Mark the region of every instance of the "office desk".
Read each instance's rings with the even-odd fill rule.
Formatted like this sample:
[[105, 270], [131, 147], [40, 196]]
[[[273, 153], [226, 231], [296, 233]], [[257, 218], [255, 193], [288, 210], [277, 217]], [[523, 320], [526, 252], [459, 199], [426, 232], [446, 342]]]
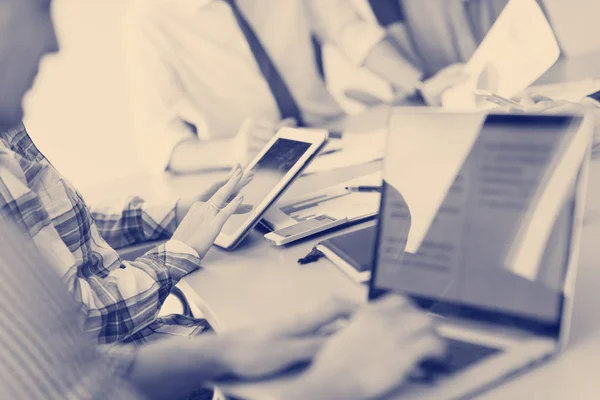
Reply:
[[[262, 234], [254, 231], [235, 252], [229, 253], [215, 249], [211, 250], [203, 262], [204, 268], [186, 277], [182, 287], [188, 298], [214, 317], [221, 329], [236, 329], [263, 323], [315, 307], [333, 297], [365, 300], [366, 288], [353, 282], [325, 259], [302, 267], [295, 261], [307, 253], [318, 240], [323, 240], [323, 236], [284, 248], [271, 247], [262, 238]], [[486, 399], [518, 399], [539, 396], [546, 399], [592, 399], [600, 397], [600, 380], [597, 376], [600, 363], [600, 258], [597, 251], [600, 246], [600, 159], [592, 162], [585, 224], [583, 231], [579, 275], [577, 281], [571, 346], [560, 357], [481, 396]], [[215, 179], [221, 179], [224, 174], [210, 174], [201, 176], [179, 177], [139, 177], [117, 185], [129, 188], [129, 192], [148, 193], [164, 192], [182, 195], [196, 193], [200, 187]], [[583, 57], [560, 61], [539, 83], [575, 80], [591, 77], [600, 77], [600, 52]], [[303, 178], [291, 189], [290, 195], [309, 189], [315, 189], [377, 170], [381, 164], [372, 164], [335, 171], [322, 175]], [[366, 115], [350, 118], [346, 123], [347, 127], [355, 129], [369, 129], [382, 126], [385, 122], [385, 110], [377, 110]]]
[[[323, 260], [303, 266], [297, 265], [296, 260], [308, 252], [317, 240], [309, 240], [297, 245], [282, 249], [272, 247], [265, 243], [258, 232], [254, 232], [236, 252], [211, 251], [205, 261], [205, 268], [184, 279], [186, 293], [191, 300], [198, 303], [205, 302], [218, 317], [221, 328], [230, 329], [241, 328], [274, 320], [321, 304], [333, 296], [358, 300], [365, 299], [367, 288], [355, 284], [327, 260]], [[579, 274], [576, 287], [575, 309], [573, 319], [572, 344], [560, 357], [485, 394], [481, 398], [488, 399], [527, 398], [531, 395], [540, 394], [546, 399], [591, 399], [600, 397], [600, 381], [597, 376], [600, 359], [600, 258], [597, 250], [600, 245], [600, 183], [600, 160], [595, 160], [591, 168], [586, 223], [583, 229]], [[334, 174], [340, 177], [350, 175], [350, 170]], [[373, 163], [361, 172], [378, 166]], [[301, 184], [309, 184], [309, 178]]]

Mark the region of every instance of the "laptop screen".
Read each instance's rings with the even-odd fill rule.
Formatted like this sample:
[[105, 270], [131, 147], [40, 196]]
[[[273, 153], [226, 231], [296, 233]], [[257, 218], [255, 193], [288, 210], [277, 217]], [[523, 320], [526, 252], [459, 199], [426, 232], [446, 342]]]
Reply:
[[[371, 298], [389, 291], [410, 295], [439, 314], [465, 314], [495, 316], [514, 325], [526, 324], [556, 331], [560, 326], [565, 279], [569, 260], [576, 183], [587, 142], [578, 147], [573, 145], [582, 118], [564, 116], [499, 115], [461, 117], [455, 114], [415, 115], [392, 116], [384, 169], [384, 183], [371, 285]], [[420, 137], [409, 144], [406, 139], [413, 132]], [[454, 142], [453, 124], [461, 129]], [[422, 149], [415, 151], [415, 142], [422, 141]], [[420, 152], [428, 152], [421, 161], [418, 157]]]

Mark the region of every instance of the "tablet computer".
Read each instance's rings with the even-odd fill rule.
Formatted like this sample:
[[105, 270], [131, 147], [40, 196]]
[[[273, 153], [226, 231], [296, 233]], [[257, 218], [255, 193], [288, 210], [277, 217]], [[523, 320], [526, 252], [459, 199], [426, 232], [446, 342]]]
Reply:
[[282, 128], [245, 169], [245, 173], [254, 170], [254, 178], [241, 192], [244, 197], [244, 204], [250, 204], [253, 208], [250, 213], [233, 215], [225, 224], [221, 232], [215, 241], [216, 245], [227, 250], [233, 250], [259, 221], [267, 210], [285, 191], [293, 181], [326, 144], [328, 132], [324, 130]]

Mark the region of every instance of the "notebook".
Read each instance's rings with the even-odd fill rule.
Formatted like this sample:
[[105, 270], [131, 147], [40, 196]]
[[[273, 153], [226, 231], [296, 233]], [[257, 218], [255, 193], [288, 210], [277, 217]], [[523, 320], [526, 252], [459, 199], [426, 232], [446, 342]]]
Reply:
[[324, 256], [355, 281], [360, 283], [367, 282], [370, 278], [373, 257], [376, 229], [375, 225], [355, 231], [336, 236], [319, 243], [311, 254], [317, 253], [315, 258], [307, 262], [309, 262]]

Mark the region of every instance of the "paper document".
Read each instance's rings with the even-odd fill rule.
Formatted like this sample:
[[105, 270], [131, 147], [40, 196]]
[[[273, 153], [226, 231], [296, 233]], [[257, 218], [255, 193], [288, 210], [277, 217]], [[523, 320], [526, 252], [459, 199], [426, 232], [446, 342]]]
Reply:
[[323, 151], [325, 153], [332, 151], [331, 153], [317, 156], [306, 169], [303, 174], [310, 174], [329, 171], [342, 168], [363, 164], [383, 158], [384, 152], [384, 144], [387, 132], [387, 128], [360, 133], [344, 132], [342, 139], [337, 139], [331, 140]]
[[382, 182], [382, 171], [377, 171], [327, 188], [292, 198], [279, 201], [275, 207], [271, 207], [265, 214], [263, 218], [273, 230], [282, 229], [321, 215], [326, 215], [335, 219], [354, 221], [375, 215], [379, 212], [380, 192], [350, 192], [344, 188], [348, 186], [380, 186]]
[[384, 160], [385, 181], [402, 194], [409, 208], [412, 220], [406, 248], [407, 252], [413, 253], [417, 251], [441, 205], [480, 132], [486, 115], [480, 114], [467, 114], [461, 115], [440, 113], [433, 118], [423, 118], [422, 113], [405, 113], [398, 111], [392, 117], [390, 124], [391, 131], [387, 147], [394, 149], [393, 154]]
[[493, 108], [486, 100], [476, 98], [473, 94], [475, 89], [485, 90], [507, 98], [517, 95], [543, 75], [558, 59], [560, 51], [551, 27], [535, 0], [510, 0], [482, 42], [466, 65], [467, 81], [445, 92], [442, 98], [443, 107], [458, 109]]
[[564, 100], [574, 102], [580, 102], [583, 98], [600, 90], [600, 80], [595, 80], [591, 78], [582, 80], [531, 86], [525, 93], [536, 94], [547, 96], [555, 100]]
[[327, 215], [336, 219], [341, 219], [346, 218], [350, 220], [377, 213], [379, 207], [380, 197], [380, 193], [364, 193], [350, 192], [345, 189], [346, 186], [357, 186], [362, 185], [373, 186], [377, 186], [381, 185], [382, 179], [382, 174], [379, 170], [378, 172], [367, 175], [348, 181], [336, 186], [308, 194], [300, 198], [290, 200], [278, 205], [281, 211], [298, 221], [302, 221], [307, 219], [316, 215]]

